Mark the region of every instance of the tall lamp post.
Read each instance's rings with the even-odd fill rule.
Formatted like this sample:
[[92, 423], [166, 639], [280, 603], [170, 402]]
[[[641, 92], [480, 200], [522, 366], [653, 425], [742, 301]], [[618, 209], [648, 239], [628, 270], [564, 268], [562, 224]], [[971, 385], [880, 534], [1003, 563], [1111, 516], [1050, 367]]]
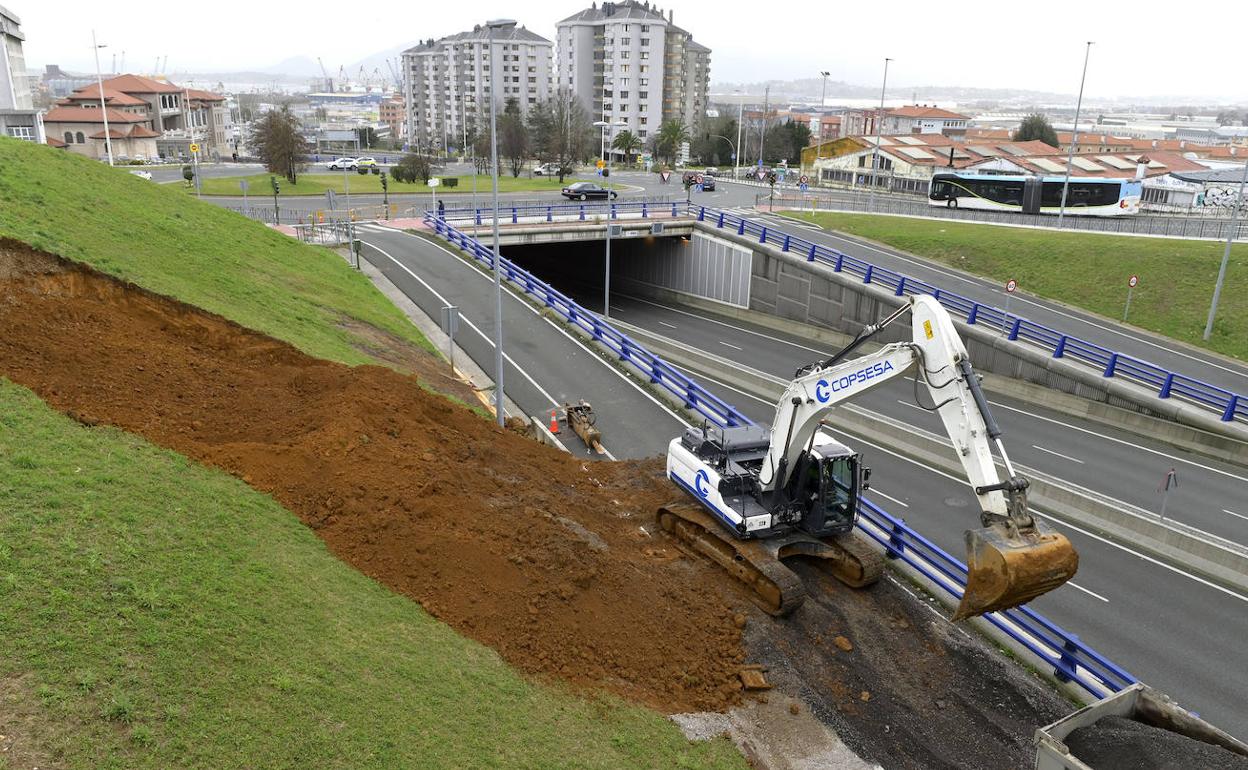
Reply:
[[496, 305], [495, 330], [495, 404], [497, 421], [500, 427], [505, 425], [504, 404], [504, 375], [502, 293], [501, 280], [502, 275], [499, 224], [497, 120], [497, 70], [494, 45], [494, 31], [514, 29], [517, 22], [513, 20], [499, 19], [487, 21], [490, 64], [491, 173], [492, 179], [493, 262]]
[[874, 212], [874, 204], [876, 187], [877, 171], [884, 113], [884, 105], [888, 68], [892, 58], [884, 58], [884, 72], [881, 93], [880, 106], [877, 114], [876, 127], [876, 138], [873, 149], [872, 156], [871, 181], [869, 195], [869, 211]]
[[734, 158], [737, 154], [737, 147], [733, 144], [732, 140], [725, 136], [717, 134], [709, 134], [708, 136], [712, 138], [721, 138], [728, 142]]
[[1203, 337], [1206, 341], [1210, 339], [1215, 319], [1233, 242], [1237, 233], [1239, 211], [1244, 205], [1245, 184], [1248, 183], [1248, 160], [1246, 160], [1239, 187], [1238, 195], [1229, 225], [1226, 243], [1218, 275]]
[[97, 75], [101, 113], [103, 120], [105, 140], [108, 163], [110, 166], [114, 166], [114, 159], [111, 142], [111, 136], [108, 121], [108, 119], [98, 53], [99, 49], [106, 46], [97, 43], [95, 32], [93, 29], [92, 36], [93, 46]]
[[[604, 301], [603, 318], [609, 318], [610, 272], [610, 257], [612, 214], [612, 185], [610, 172], [611, 166], [611, 158], [608, 154], [606, 161], [607, 197], [607, 220], [605, 244], [604, 291]], [[602, 142], [604, 147], [608, 147], [608, 140], [616, 128], [626, 127], [627, 123], [619, 122], [596, 121], [593, 125], [600, 128], [602, 132]]]
[[1065, 211], [1069, 184], [1073, 162], [1073, 156], [1078, 140], [1080, 112], [1088, 63], [1092, 41], [1087, 41], [1085, 51], [1085, 58], [1078, 97], [1071, 143], [1068, 149], [1068, 157], [1062, 191], [1061, 201], [1059, 210], [1058, 227], [1062, 227]]
[[822, 145], [824, 137], [824, 112], [826, 100], [826, 91], [827, 79], [830, 75], [830, 71], [820, 71], [822, 82], [821, 97], [818, 115], [819, 124], [816, 160], [820, 157]]
[[741, 148], [743, 121], [744, 94], [737, 90], [739, 101], [739, 111], [737, 141], [733, 153], [733, 178], [737, 178], [737, 173], [738, 167], [742, 158], [738, 155], [737, 150]]

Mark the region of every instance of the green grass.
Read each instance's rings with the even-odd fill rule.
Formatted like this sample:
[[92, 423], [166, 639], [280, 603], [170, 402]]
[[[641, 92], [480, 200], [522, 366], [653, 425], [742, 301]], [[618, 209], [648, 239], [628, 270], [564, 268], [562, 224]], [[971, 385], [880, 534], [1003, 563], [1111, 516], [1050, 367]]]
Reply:
[[1129, 275], [1136, 274], [1141, 279], [1133, 294], [1129, 322], [1139, 327], [1241, 359], [1248, 359], [1248, 244], [1234, 245], [1211, 339], [1206, 343], [1202, 338], [1224, 244], [1216, 242], [1047, 231], [858, 214], [804, 213], [790, 215], [838, 231], [877, 241], [1002, 283], [1015, 278], [1023, 292], [1060, 301], [1115, 319], [1122, 319]]
[[112, 428], [85, 428], [53, 411], [26, 389], [0, 379], [0, 640], [0, 679], [19, 675], [38, 720], [17, 740], [42, 744], [54, 766], [69, 768], [202, 768], [745, 767], [729, 742], [690, 744], [660, 715], [608, 699], [593, 702], [525, 681], [494, 655], [334, 558], [316, 536], [270, 498], [234, 479]]
[[310, 354], [352, 364], [377, 362], [360, 348], [364, 343], [341, 325], [353, 318], [432, 350], [422, 334], [362, 275], [328, 249], [304, 245], [263, 225], [128, 173], [51, 147], [0, 137], [0, 233], [208, 310], [291, 343]]
[[[325, 191], [331, 189], [338, 195], [344, 192], [344, 176], [341, 172], [306, 173], [299, 176], [297, 185], [279, 178], [280, 197], [324, 195]], [[249, 182], [249, 196], [272, 196], [270, 174], [255, 174], [243, 176], [203, 178], [201, 191], [203, 195], [241, 196], [240, 179]], [[558, 190], [563, 186], [556, 177], [515, 177], [504, 175], [499, 178], [499, 192], [541, 191]], [[360, 175], [354, 171], [347, 171], [347, 185], [352, 194], [382, 193], [379, 175]], [[439, 196], [472, 192], [472, 176], [459, 176], [457, 187], [438, 186], [434, 193]], [[390, 193], [418, 193], [429, 194], [429, 187], [423, 183], [399, 183], [390, 178], [388, 185]], [[490, 176], [477, 176], [477, 194], [489, 193], [492, 184]], [[184, 189], [193, 193], [193, 188], [183, 185]]]

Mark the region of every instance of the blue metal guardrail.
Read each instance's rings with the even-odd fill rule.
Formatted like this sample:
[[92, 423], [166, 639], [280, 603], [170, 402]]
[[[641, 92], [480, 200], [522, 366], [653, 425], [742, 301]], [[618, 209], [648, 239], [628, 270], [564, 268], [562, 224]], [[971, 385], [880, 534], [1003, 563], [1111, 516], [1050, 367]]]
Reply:
[[892, 291], [898, 297], [916, 294], [930, 294], [955, 316], [970, 324], [981, 324], [1004, 332], [1009, 340], [1027, 342], [1051, 353], [1053, 358], [1068, 358], [1084, 363], [1100, 371], [1104, 377], [1121, 377], [1152, 390], [1162, 399], [1180, 397], [1219, 414], [1221, 421], [1248, 420], [1248, 397], [1083, 340], [995, 307], [983, 304], [915, 278], [899, 273], [730, 212], [696, 205], [690, 207], [699, 221], [712, 222], [719, 228], [734, 230], [738, 235], [756, 237], [760, 243], [778, 246], [783, 251], [804, 255], [807, 261], [830, 265], [837, 272], [843, 272], [860, 277], [864, 284], [874, 284]]
[[[638, 213], [644, 218], [661, 211], [663, 216], [676, 216], [681, 208], [702, 221], [778, 247], [783, 251], [804, 255], [808, 261], [830, 265], [834, 271], [855, 275], [867, 284], [875, 284], [900, 296], [925, 293], [934, 297], [953, 314], [969, 324], [978, 324], [999, 330], [1010, 340], [1031, 344], [1058, 358], [1076, 360], [1101, 372], [1103, 377], [1119, 377], [1154, 391], [1160, 399], [1178, 397], [1218, 414], [1223, 422], [1248, 421], [1248, 397], [1160, 366], [1077, 338], [1020, 316], [940, 288], [932, 284], [877, 265], [730, 212], [694, 204], [673, 201], [661, 204], [628, 202], [613, 202], [612, 217], [616, 219], [628, 213]], [[583, 220], [605, 212], [605, 203], [556, 204], [500, 208], [500, 219], [518, 223], [521, 219], [553, 221], [570, 217]], [[447, 219], [473, 219], [477, 225], [490, 220], [491, 210], [486, 208], [446, 210]]]
[[[509, 281], [579, 328], [649, 377], [651, 382], [668, 390], [717, 426], [752, 425], [753, 421], [654, 354], [531, 273], [501, 257], [500, 266]], [[1054, 677], [1063, 682], [1074, 682], [1097, 699], [1135, 683], [1136, 679], [1059, 626], [1025, 606], [984, 616], [985, 620], [1052, 667]], [[966, 587], [966, 565], [867, 499], [861, 500], [858, 528], [884, 548], [889, 558], [902, 560], [957, 601]], [[494, 265], [492, 250], [435, 215], [426, 215], [425, 220], [436, 233], [492, 270]]]
[[[537, 221], [553, 222], [557, 218], [561, 220], [572, 219], [584, 222], [606, 214], [607, 201], [588, 202], [523, 204], [499, 207], [500, 222], [519, 223]], [[611, 201], [611, 218], [616, 219], [633, 213], [643, 219], [655, 217], [675, 217], [687, 213], [686, 202], [670, 200]], [[472, 220], [477, 226], [492, 220], [492, 208], [447, 208], [443, 213], [443, 219], [451, 221]]]

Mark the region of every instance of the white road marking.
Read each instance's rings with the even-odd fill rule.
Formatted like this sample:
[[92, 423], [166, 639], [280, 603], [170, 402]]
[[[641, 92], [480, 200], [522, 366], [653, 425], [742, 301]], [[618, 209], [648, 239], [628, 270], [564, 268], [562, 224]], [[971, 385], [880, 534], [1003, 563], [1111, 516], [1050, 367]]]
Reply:
[[662, 321], [658, 321], [659, 324], [668, 328], [674, 329], [679, 328], [674, 325]]
[[1068, 585], [1089, 595], [1104, 602], [1108, 603], [1110, 601], [1105, 597], [1084, 587], [1077, 584], [1073, 581], [1068, 581]]
[[934, 413], [913, 402], [900, 399], [897, 399], [897, 403], [898, 403], [923, 412], [930, 414]]
[[1226, 476], [1239, 481], [1248, 482], [1248, 477], [1240, 476], [1218, 468], [1202, 464], [1176, 455], [1172, 455], [1135, 443], [1100, 433], [1055, 419], [1042, 416], [1033, 412], [989, 400], [990, 405], [1018, 413], [1113, 442], [1159, 456], [1171, 461], [1183, 463]]
[[906, 508], [910, 507], [909, 504], [885, 493], [874, 487], [869, 490], [871, 496], [879, 496], [891, 501], [896, 504]]
[[741, 351], [743, 349], [740, 347], [723, 341], [719, 341], [719, 344], [726, 346], [735, 350]]
[[622, 293], [618, 295], [630, 300], [658, 307], [671, 312], [699, 319], [714, 324], [749, 334], [771, 341], [777, 342], [821, 355], [826, 356], [827, 352], [775, 337], [749, 329], [737, 326], [691, 312], [682, 310], [628, 294]]
[[[583, 350], [606, 368], [631, 386], [683, 426], [691, 426], [690, 422], [674, 411], [620, 370], [603, 359], [599, 354], [592, 350], [560, 324], [547, 317], [516, 294], [516, 289], [508, 282], [503, 283], [509, 295], [524, 308], [540, 318]], [[419, 238], [422, 242], [430, 244], [451, 256], [466, 262], [462, 256], [441, 244], [410, 233], [400, 233], [412, 238]], [[491, 276], [473, 268], [472, 272], [483, 280], [492, 281]]]
[[1033, 444], [1032, 448], [1045, 453], [1073, 462], [1079, 464], [1084, 464], [1084, 461], [1071, 456], [1067, 455]]
[[1248, 520], [1248, 515], [1240, 514], [1226, 509], [1222, 509], [1224, 513], [1243, 519]]

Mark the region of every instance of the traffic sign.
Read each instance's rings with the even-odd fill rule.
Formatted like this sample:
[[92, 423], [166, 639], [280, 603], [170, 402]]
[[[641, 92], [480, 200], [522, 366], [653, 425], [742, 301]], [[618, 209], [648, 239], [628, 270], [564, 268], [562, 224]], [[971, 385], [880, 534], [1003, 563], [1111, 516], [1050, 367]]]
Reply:
[[199, 145], [196, 143], [191, 143], [189, 146], [189, 151], [193, 154], [197, 154], [199, 151]]
[[246, 193], [249, 188], [249, 183], [247, 179], [240, 179], [239, 182], [241, 190]]
[[427, 183], [430, 188], [436, 187], [440, 185], [440, 179], [434, 177], [430, 177]]
[[663, 171], [660, 174], [661, 180], [664, 184], [670, 179], [671, 173], [670, 171]]
[[694, 186], [694, 191], [699, 193], [704, 192], [704, 187], [702, 184], [698, 184]]
[[802, 185], [806, 185], [809, 183], [809, 179], [808, 175], [802, 175], [799, 180]]
[[697, 175], [696, 176], [696, 184], [701, 185], [703, 184], [705, 180], [703, 174], [699, 174]]
[[1017, 280], [1011, 279], [1005, 284], [1005, 289], [1007, 293], [1012, 293], [1016, 291], [1017, 287]]
[[599, 170], [600, 169], [604, 168], [606, 164], [605, 161], [600, 159], [600, 160], [596, 161], [596, 166]]
[[809, 186], [807, 183], [803, 182], [800, 186], [800, 191], [803, 192], [807, 192], [809, 188]]
[[1138, 276], [1133, 274], [1129, 277], [1128, 284], [1129, 288], [1133, 288], [1137, 286], [1139, 281]]

